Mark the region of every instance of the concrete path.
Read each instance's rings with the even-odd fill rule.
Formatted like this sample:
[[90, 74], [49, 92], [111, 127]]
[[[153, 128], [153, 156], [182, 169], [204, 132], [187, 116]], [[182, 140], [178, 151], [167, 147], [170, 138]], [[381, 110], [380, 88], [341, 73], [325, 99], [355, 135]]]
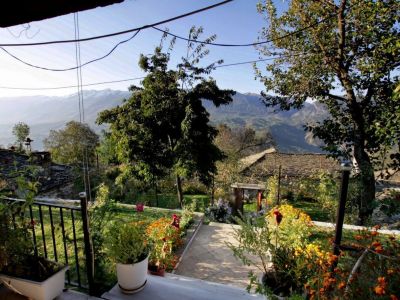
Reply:
[[257, 273], [258, 270], [253, 267], [244, 266], [241, 262], [234, 257], [232, 252], [224, 242], [230, 242], [235, 245], [237, 244], [233, 237], [233, 226], [228, 224], [211, 223], [208, 225], [202, 225], [189, 248], [184, 255], [178, 267], [175, 271], [175, 274], [191, 277], [218, 283], [226, 284], [242, 288], [246, 287], [249, 281], [247, 276], [249, 271], [252, 270]]

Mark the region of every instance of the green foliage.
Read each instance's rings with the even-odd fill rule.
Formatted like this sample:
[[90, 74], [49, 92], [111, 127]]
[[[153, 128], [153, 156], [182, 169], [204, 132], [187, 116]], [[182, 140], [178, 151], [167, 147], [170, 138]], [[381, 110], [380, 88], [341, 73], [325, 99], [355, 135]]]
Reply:
[[134, 222], [122, 224], [116, 221], [111, 227], [107, 236], [107, 253], [110, 258], [117, 263], [127, 264], [131, 264], [139, 262], [146, 258], [149, 253], [149, 248], [143, 223], [139, 222]]
[[21, 151], [23, 147], [23, 144], [26, 139], [29, 135], [30, 131], [30, 128], [26, 123], [20, 122], [13, 126], [12, 132], [16, 139], [16, 143], [20, 144], [19, 145], [19, 150]]
[[65, 129], [55, 130], [51, 130], [49, 135], [43, 142], [45, 149], [51, 152], [53, 159], [57, 162], [65, 164], [80, 165], [84, 160], [85, 151], [87, 154], [89, 164], [94, 162], [95, 158], [95, 151], [99, 141], [97, 134], [86, 124], [80, 123], [75, 121], [71, 121], [66, 124]]
[[196, 202], [191, 202], [193, 203], [188, 204], [183, 207], [180, 222], [180, 227], [184, 229], [189, 227], [193, 222], [194, 213], [196, 208]]
[[24, 202], [15, 201], [10, 203], [6, 200], [0, 199], [0, 270], [15, 275], [18, 270], [26, 270], [26, 260], [34, 254], [34, 247], [30, 230], [35, 226], [35, 222], [28, 219], [26, 215], [29, 205], [31, 205], [37, 192], [37, 183], [28, 181], [24, 176], [21, 176], [16, 179], [17, 186], [16, 193], [18, 197], [25, 200]]
[[266, 189], [267, 199], [268, 199], [273, 202], [275, 202], [277, 201], [278, 193], [278, 177], [279, 176], [276, 175], [268, 177], [266, 185]]
[[319, 203], [322, 210], [328, 212], [330, 221], [334, 222], [335, 219], [339, 196], [339, 188], [336, 181], [331, 174], [326, 173], [322, 173], [319, 177], [318, 191], [317, 202]]
[[[294, 207], [290, 205], [284, 204], [273, 208], [267, 213], [266, 218], [268, 220], [268, 224], [276, 224], [276, 229], [272, 234], [277, 240], [280, 245], [284, 247], [293, 247], [297, 246], [301, 247], [304, 246], [312, 231], [311, 229], [313, 225], [310, 217], [301, 210]], [[275, 212], [278, 211], [283, 216], [282, 220], [279, 225], [276, 223], [276, 219]]]
[[105, 251], [105, 247], [108, 230], [107, 226], [113, 219], [116, 213], [114, 201], [110, 198], [108, 186], [101, 184], [98, 188], [96, 194], [95, 201], [90, 203], [88, 209], [90, 231], [93, 245], [95, 268], [95, 281], [100, 282], [106, 278], [109, 271], [107, 268], [108, 260], [107, 254]]
[[[100, 113], [97, 122], [110, 124], [110, 135], [115, 143], [115, 150], [119, 162], [126, 165], [124, 172], [150, 182], [155, 177], [165, 176], [171, 170], [179, 177], [196, 175], [203, 183], [207, 184], [211, 183], [212, 174], [216, 171], [215, 162], [222, 158], [222, 152], [212, 143], [217, 132], [209, 123], [209, 115], [201, 103], [203, 99], [210, 100], [217, 106], [231, 102], [233, 91], [219, 89], [215, 81], [207, 76], [214, 69], [215, 63], [204, 68], [196, 66], [201, 58], [209, 52], [203, 48], [205, 44], [196, 44], [189, 41], [187, 55], [178, 66], [178, 70], [168, 70], [168, 63], [170, 59], [170, 53], [162, 51], [161, 46], [156, 48], [152, 56], [141, 56], [139, 63], [142, 70], [148, 74], [142, 82], [143, 88], [133, 86], [129, 89], [133, 95], [120, 106]], [[189, 38], [197, 39], [202, 29], [191, 28]], [[183, 194], [179, 190], [180, 202]]]
[[388, 196], [381, 200], [380, 203], [380, 210], [384, 212], [386, 215], [390, 216], [395, 215], [400, 213], [400, 192], [395, 190], [391, 190]]
[[260, 39], [274, 42], [259, 48], [260, 54], [267, 55], [278, 52], [282, 55], [272, 63], [267, 65], [265, 77], [258, 68], [257, 73], [267, 90], [278, 95], [277, 97], [264, 95], [264, 101], [267, 106], [279, 105], [281, 109], [301, 108], [307, 99], [312, 98], [320, 105], [327, 109], [330, 115], [327, 119], [308, 124], [307, 129], [324, 141], [326, 150], [334, 156], [354, 157], [360, 171], [360, 180], [362, 187], [357, 205], [361, 224], [372, 212], [371, 205], [375, 195], [373, 165], [377, 153], [386, 148], [398, 145], [399, 133], [395, 115], [399, 108], [398, 98], [392, 96], [399, 78], [389, 78], [388, 74], [398, 67], [400, 55], [399, 32], [399, 2], [394, 0], [384, 1], [336, 1], [321, 2], [302, 0], [293, 0], [288, 3], [288, 8], [279, 15], [275, 5], [271, 0], [258, 4], [258, 9], [265, 17], [269, 25], [260, 31]]

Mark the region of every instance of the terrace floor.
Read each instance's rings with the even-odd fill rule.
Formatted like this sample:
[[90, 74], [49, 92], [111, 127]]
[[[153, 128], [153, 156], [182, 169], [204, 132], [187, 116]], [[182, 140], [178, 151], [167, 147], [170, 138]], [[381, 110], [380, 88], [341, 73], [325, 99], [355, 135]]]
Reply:
[[[144, 300], [169, 300], [173, 299], [188, 300], [252, 300], [265, 299], [265, 296], [248, 294], [244, 289], [197, 279], [170, 274], [163, 277], [148, 275], [148, 282], [143, 290], [135, 294], [131, 295], [123, 294], [117, 285], [108, 292], [104, 293], [101, 298], [93, 297], [71, 290], [67, 290], [54, 300], [133, 300], [137, 299]], [[6, 289], [0, 285], [0, 300], [29, 300], [28, 298], [14, 293]]]

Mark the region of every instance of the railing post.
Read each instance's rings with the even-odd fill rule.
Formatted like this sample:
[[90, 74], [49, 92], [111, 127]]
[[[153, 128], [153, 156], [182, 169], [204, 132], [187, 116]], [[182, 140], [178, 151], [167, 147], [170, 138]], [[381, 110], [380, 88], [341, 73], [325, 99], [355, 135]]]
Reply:
[[341, 164], [342, 176], [339, 205], [338, 206], [336, 223], [335, 236], [333, 247], [333, 253], [338, 256], [340, 252], [340, 244], [341, 242], [343, 225], [345, 212], [345, 208], [347, 196], [349, 180], [351, 170], [351, 166], [350, 162], [344, 162]]
[[86, 268], [87, 276], [89, 291], [89, 295], [94, 295], [94, 260], [93, 247], [90, 234], [89, 221], [88, 214], [87, 199], [86, 194], [87, 193], [83, 192], [79, 194], [80, 198], [81, 208], [81, 212], [83, 228], [84, 239], [85, 253]]

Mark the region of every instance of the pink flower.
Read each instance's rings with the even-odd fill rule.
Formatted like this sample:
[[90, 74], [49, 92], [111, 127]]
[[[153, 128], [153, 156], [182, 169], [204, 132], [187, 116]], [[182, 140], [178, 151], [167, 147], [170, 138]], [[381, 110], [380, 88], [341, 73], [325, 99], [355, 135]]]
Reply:
[[139, 212], [143, 212], [144, 210], [144, 204], [142, 203], [137, 203], [136, 206], [136, 211]]

